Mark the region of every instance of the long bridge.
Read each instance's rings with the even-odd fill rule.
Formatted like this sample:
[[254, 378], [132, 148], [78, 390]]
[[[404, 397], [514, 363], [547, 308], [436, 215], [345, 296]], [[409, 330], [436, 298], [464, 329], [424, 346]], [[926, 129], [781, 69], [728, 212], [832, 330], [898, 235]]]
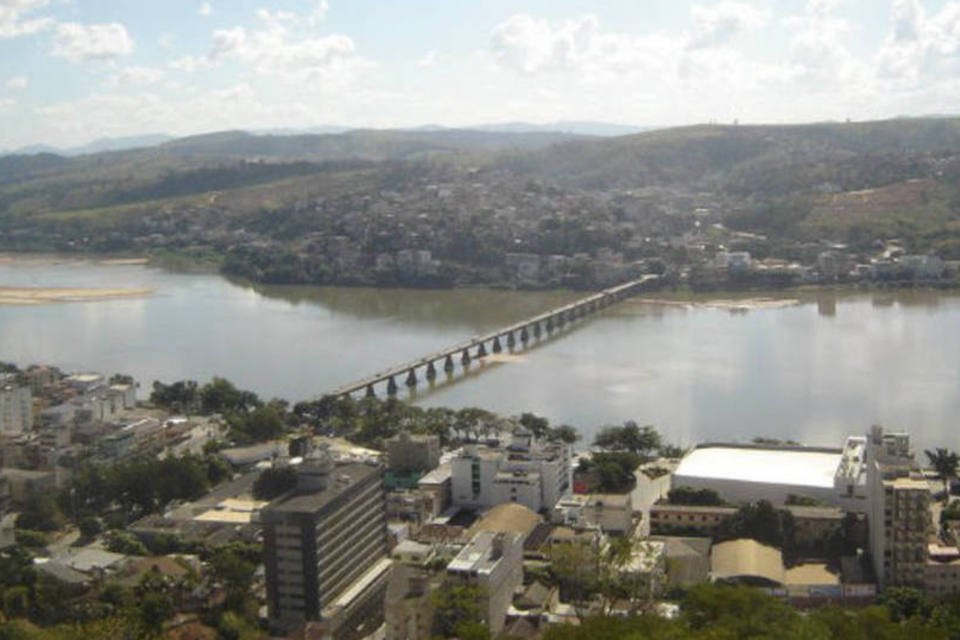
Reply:
[[584, 298], [487, 334], [478, 336], [429, 355], [374, 374], [364, 379], [344, 385], [326, 394], [330, 396], [347, 396], [362, 390], [368, 396], [374, 396], [376, 384], [386, 383], [386, 393], [391, 396], [396, 395], [399, 389], [397, 379], [402, 379], [406, 387], [414, 387], [421, 381], [417, 372], [421, 370], [425, 380], [431, 382], [438, 376], [438, 367], [451, 374], [455, 368], [455, 358], [464, 367], [468, 367], [472, 360], [487, 357], [489, 353], [500, 353], [505, 348], [513, 350], [518, 342], [525, 346], [532, 337], [539, 339], [544, 333], [548, 335], [574, 321], [585, 317], [648, 288], [660, 278], [655, 275], [646, 275], [640, 278], [601, 291]]

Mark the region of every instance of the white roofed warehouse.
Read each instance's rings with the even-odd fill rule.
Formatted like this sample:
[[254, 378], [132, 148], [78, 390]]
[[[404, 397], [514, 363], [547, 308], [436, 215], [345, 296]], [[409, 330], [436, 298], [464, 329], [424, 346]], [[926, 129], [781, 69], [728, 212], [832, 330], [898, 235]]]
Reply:
[[775, 505], [784, 505], [789, 495], [802, 496], [820, 501], [826, 505], [839, 505], [844, 497], [838, 489], [837, 478], [843, 456], [842, 449], [810, 447], [721, 444], [705, 444], [694, 449], [684, 457], [671, 479], [671, 488], [686, 487], [715, 490], [726, 503], [737, 504], [766, 500]]

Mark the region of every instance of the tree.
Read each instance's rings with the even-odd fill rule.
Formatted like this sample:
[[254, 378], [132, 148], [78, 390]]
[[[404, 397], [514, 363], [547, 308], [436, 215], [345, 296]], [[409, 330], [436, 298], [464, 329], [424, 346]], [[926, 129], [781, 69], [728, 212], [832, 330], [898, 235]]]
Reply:
[[611, 450], [626, 451], [643, 456], [648, 456], [652, 452], [659, 450], [662, 445], [661, 436], [651, 424], [640, 427], [633, 421], [627, 421], [622, 427], [610, 426], [602, 428], [595, 438], [594, 444], [598, 447]]
[[550, 570], [559, 589], [562, 600], [571, 604], [581, 620], [585, 617], [593, 597], [599, 589], [600, 577], [600, 553], [594, 546], [577, 540], [566, 543], [553, 543], [549, 551]]
[[694, 632], [693, 637], [699, 637], [711, 630], [726, 629], [726, 634], [718, 633], [715, 637], [746, 638], [790, 638], [789, 632], [799, 621], [800, 616], [784, 602], [748, 587], [737, 587], [721, 585], [702, 584], [693, 587], [687, 592], [681, 604], [684, 619]]
[[142, 595], [137, 608], [137, 615], [139, 621], [147, 633], [153, 636], [159, 636], [163, 630], [164, 624], [175, 612], [172, 601], [167, 595], [154, 592], [149, 592]]
[[161, 504], [166, 504], [173, 500], [193, 500], [205, 494], [209, 488], [207, 464], [200, 458], [190, 455], [180, 458], [166, 458], [157, 465], [156, 474], [157, 498]]
[[214, 576], [224, 585], [227, 598], [226, 607], [236, 612], [242, 612], [249, 590], [251, 581], [259, 560], [260, 552], [259, 548], [249, 549], [241, 544], [231, 544], [218, 548], [210, 560]]
[[146, 547], [134, 534], [124, 531], [115, 531], [108, 534], [106, 543], [106, 547], [109, 551], [126, 555], [133, 555], [144, 556], [148, 555], [148, 551]]
[[229, 381], [221, 377], [215, 377], [201, 388], [199, 394], [201, 408], [204, 413], [222, 413], [247, 412], [262, 405], [255, 393], [238, 389]]
[[189, 414], [197, 408], [199, 399], [197, 382], [192, 380], [181, 380], [168, 385], [158, 381], [153, 382], [150, 402], [154, 405]]
[[264, 406], [255, 409], [247, 415], [241, 414], [235, 414], [230, 420], [231, 434], [238, 442], [262, 442], [277, 438], [283, 434], [285, 427], [282, 418], [275, 408], [268, 406]]
[[762, 500], [755, 503], [749, 504], [739, 509], [733, 516], [722, 523], [717, 534], [717, 538], [724, 540], [743, 538], [749, 538], [767, 545], [783, 549], [784, 555], [790, 555], [795, 549], [795, 531], [792, 513], [786, 510], [777, 510], [768, 501]]
[[63, 527], [66, 521], [53, 495], [44, 494], [35, 497], [27, 502], [17, 518], [16, 523], [16, 528], [34, 530], [46, 532], [55, 531]]
[[569, 445], [572, 445], [581, 439], [580, 433], [572, 426], [564, 424], [549, 430], [547, 434], [547, 438], [553, 441], [559, 441]]
[[920, 590], [910, 587], [888, 587], [877, 597], [877, 602], [885, 607], [889, 612], [891, 619], [896, 622], [901, 622], [918, 616], [925, 618], [930, 614], [932, 606], [930, 602]]
[[466, 585], [449, 585], [431, 593], [431, 602], [434, 608], [433, 632], [445, 638], [457, 637], [461, 629], [475, 629], [474, 625], [482, 624], [481, 604], [484, 594], [483, 590], [479, 587]]
[[686, 486], [681, 486], [670, 490], [668, 493], [668, 499], [671, 504], [684, 505], [711, 506], [719, 506], [725, 504], [724, 500], [720, 496], [717, 492], [709, 488], [697, 489]]
[[625, 601], [629, 603], [631, 615], [647, 610], [663, 585], [656, 581], [661, 577], [654, 572], [637, 571], [633, 569], [634, 558], [653, 551], [649, 542], [625, 535], [624, 537], [610, 538], [600, 554], [598, 590], [604, 614], [610, 613], [615, 603]]
[[525, 411], [520, 417], [519, 422], [525, 428], [536, 438], [543, 438], [548, 434], [549, 428], [549, 422], [547, 419]]
[[273, 467], [266, 469], [258, 476], [253, 485], [252, 491], [254, 497], [258, 500], [271, 500], [295, 487], [297, 482], [297, 473], [295, 467], [283, 466], [281, 467]]
[[660, 448], [658, 452], [661, 457], [671, 459], [678, 459], [683, 457], [686, 451], [680, 446], [668, 444], [663, 444]]
[[947, 501], [949, 499], [950, 492], [949, 487], [949, 481], [956, 476], [957, 467], [960, 462], [960, 457], [956, 452], [952, 452], [945, 448], [937, 448], [934, 450], [925, 450], [925, 453], [931, 466], [936, 472], [938, 476], [944, 483], [944, 487]]
[[88, 540], [94, 538], [102, 532], [103, 528], [103, 524], [99, 517], [92, 516], [87, 516], [80, 519], [78, 523], [78, 527], [83, 538], [88, 539]]
[[496, 422], [496, 415], [486, 410], [474, 407], [467, 407], [457, 411], [452, 428], [461, 440], [468, 437], [476, 441], [484, 431], [490, 431], [490, 426]]
[[606, 493], [619, 493], [629, 491], [635, 484], [634, 472], [640, 462], [640, 458], [636, 454], [625, 451], [607, 451], [593, 454], [591, 458], [582, 460], [578, 469], [594, 476], [596, 486], [592, 487], [592, 491]]

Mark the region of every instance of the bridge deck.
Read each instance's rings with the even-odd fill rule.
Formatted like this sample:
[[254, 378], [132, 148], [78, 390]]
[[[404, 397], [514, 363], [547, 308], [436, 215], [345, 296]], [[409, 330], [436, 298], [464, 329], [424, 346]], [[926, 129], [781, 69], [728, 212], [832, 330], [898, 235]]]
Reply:
[[341, 386], [327, 395], [340, 396], [363, 390], [372, 385], [386, 381], [393, 377], [406, 374], [411, 370], [427, 366], [431, 362], [443, 361], [448, 356], [458, 355], [465, 349], [470, 349], [510, 333], [515, 332], [539, 322], [543, 322], [562, 313], [577, 309], [597, 301], [601, 301], [622, 292], [630, 292], [659, 277], [654, 275], [648, 275], [604, 290], [599, 292], [489, 333], [474, 337], [429, 355], [374, 374], [366, 378]]

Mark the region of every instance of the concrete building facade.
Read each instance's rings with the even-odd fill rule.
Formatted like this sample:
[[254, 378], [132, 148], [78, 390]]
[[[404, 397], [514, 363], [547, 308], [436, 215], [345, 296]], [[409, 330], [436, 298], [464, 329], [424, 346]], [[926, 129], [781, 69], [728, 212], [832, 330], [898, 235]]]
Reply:
[[447, 566], [447, 580], [451, 583], [478, 587], [481, 591], [481, 608], [482, 621], [494, 636], [503, 630], [506, 615], [515, 591], [523, 583], [523, 538], [521, 534], [511, 533], [498, 533], [483, 531], [474, 536], [471, 540]]
[[33, 422], [33, 408], [32, 395], [30, 387], [14, 385], [0, 386], [0, 435], [18, 435], [31, 429]]
[[476, 444], [466, 445], [461, 453], [451, 460], [452, 492], [453, 504], [464, 507], [485, 508], [508, 502], [516, 502], [536, 512], [550, 509], [572, 488], [571, 454], [569, 446], [563, 443], [538, 442], [526, 430], [517, 429], [507, 447]]
[[388, 470], [396, 473], [425, 472], [437, 467], [440, 460], [440, 442], [438, 436], [428, 435], [412, 435], [406, 432], [401, 433], [387, 440], [386, 445]]
[[298, 485], [296, 490], [273, 501], [259, 512], [258, 519], [263, 528], [264, 553], [269, 621], [275, 630], [290, 631], [310, 621], [313, 630], [320, 626], [329, 637], [350, 639], [372, 632], [383, 621], [383, 601], [391, 564], [387, 554], [387, 535], [381, 469], [377, 466], [356, 463], [336, 466], [325, 452], [319, 452], [306, 460], [298, 470]]

